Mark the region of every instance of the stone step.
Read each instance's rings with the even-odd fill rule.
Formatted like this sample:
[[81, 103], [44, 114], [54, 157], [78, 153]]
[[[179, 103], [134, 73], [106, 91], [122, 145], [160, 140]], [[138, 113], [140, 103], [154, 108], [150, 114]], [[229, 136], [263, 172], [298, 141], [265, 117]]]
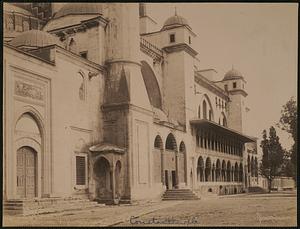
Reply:
[[166, 193], [162, 195], [165, 196], [192, 196], [196, 195], [192, 193], [176, 194], [172, 193], [173, 194], [167, 193], [169, 194]]
[[195, 197], [193, 198], [184, 198], [179, 197], [175, 198], [164, 198], [162, 199], [163, 201], [168, 200], [196, 200], [200, 199]]
[[166, 190], [166, 191], [162, 196], [162, 200], [195, 200], [199, 199], [195, 193], [189, 189], [175, 189], [173, 190]]
[[52, 199], [44, 200], [45, 199], [37, 200], [21, 200], [17, 201], [13, 200], [5, 201], [3, 206], [4, 214], [17, 215], [15, 214], [28, 215], [43, 214], [73, 210], [77, 210], [104, 206], [94, 201], [91, 201], [87, 199], [73, 198], [69, 198], [69, 200], [65, 199], [57, 201]]

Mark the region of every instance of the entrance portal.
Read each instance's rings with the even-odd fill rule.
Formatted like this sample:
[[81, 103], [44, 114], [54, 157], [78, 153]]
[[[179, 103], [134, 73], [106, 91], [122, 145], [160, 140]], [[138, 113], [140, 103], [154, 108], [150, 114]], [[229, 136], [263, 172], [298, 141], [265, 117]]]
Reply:
[[36, 171], [36, 167], [37, 162], [36, 157], [36, 151], [30, 147], [24, 146], [26, 147], [21, 147], [17, 152], [17, 193], [18, 197], [23, 198], [31, 198], [36, 197], [37, 190]]

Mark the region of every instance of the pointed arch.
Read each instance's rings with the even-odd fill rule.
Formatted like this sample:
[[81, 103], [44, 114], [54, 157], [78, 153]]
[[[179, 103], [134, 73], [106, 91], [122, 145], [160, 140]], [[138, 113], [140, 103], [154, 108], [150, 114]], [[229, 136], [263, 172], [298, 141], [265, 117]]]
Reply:
[[161, 139], [160, 135], [158, 135], [155, 137], [154, 144], [154, 148], [156, 148], [162, 150], [163, 149], [163, 145], [162, 138]]
[[211, 177], [212, 165], [210, 157], [209, 156], [206, 160], [205, 165], [205, 181], [211, 181]]
[[204, 162], [202, 157], [201, 155], [198, 159], [197, 164], [197, 180], [201, 182], [204, 181]]
[[[209, 119], [210, 121], [214, 121], [214, 113], [212, 104], [207, 94], [205, 94], [203, 95], [202, 104], [202, 109], [203, 117], [201, 118], [205, 119]], [[205, 104], [205, 109], [204, 106], [204, 102]]]
[[167, 137], [165, 145], [165, 149], [170, 150], [177, 151], [177, 145], [176, 140], [173, 134], [171, 132]]
[[179, 147], [179, 176], [179, 181], [187, 183], [187, 167], [186, 148], [185, 143], [182, 141], [181, 140]]
[[202, 104], [203, 112], [203, 113], [202, 117], [203, 115], [203, 119], [207, 119], [207, 105], [205, 100], [203, 100]]
[[226, 116], [224, 112], [222, 112], [219, 120], [221, 120], [218, 122], [222, 122], [219, 124], [221, 124], [225, 127], [227, 127], [227, 120]]
[[81, 100], [85, 100], [86, 94], [85, 76], [85, 74], [80, 70], [79, 69], [78, 74], [79, 76], [81, 81], [79, 89], [79, 99]]
[[78, 53], [77, 46], [77, 44], [74, 38], [71, 38], [69, 42], [68, 48], [69, 46], [69, 51], [76, 54]]
[[198, 117], [200, 120], [201, 116], [201, 105], [199, 105], [198, 108]]

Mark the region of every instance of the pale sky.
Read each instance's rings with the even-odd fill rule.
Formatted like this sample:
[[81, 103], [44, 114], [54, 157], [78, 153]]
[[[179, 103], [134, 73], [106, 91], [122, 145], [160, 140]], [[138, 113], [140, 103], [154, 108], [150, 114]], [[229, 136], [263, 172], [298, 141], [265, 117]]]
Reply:
[[[283, 105], [288, 101], [291, 96], [296, 96], [297, 88], [297, 80], [298, 20], [298, 7], [296, 3], [284, 3], [280, 4], [268, 3], [259, 4], [249, 3], [148, 3], [147, 13], [158, 23], [160, 28], [168, 17], [174, 15], [176, 5], [178, 15], [182, 16], [188, 20], [189, 24], [198, 37], [194, 40], [200, 61], [201, 69], [210, 68], [214, 68], [218, 73], [218, 78], [215, 80], [221, 80], [226, 72], [231, 69], [232, 65], [242, 73], [247, 82], [248, 94], [246, 103], [250, 110], [248, 114], [249, 121], [246, 127], [248, 134], [259, 138], [258, 143], [259, 146], [262, 131], [279, 122], [280, 114]], [[285, 132], [276, 128], [282, 144], [285, 148], [289, 149], [291, 145], [292, 141]]]

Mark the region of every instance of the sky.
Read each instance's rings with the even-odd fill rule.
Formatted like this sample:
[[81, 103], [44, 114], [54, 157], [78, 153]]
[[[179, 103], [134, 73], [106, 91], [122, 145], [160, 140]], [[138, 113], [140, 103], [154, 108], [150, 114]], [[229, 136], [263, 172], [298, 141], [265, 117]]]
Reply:
[[[213, 68], [218, 72], [216, 80], [221, 80], [226, 72], [233, 67], [242, 73], [247, 83], [248, 96], [245, 103], [251, 110], [247, 113], [248, 121], [245, 127], [247, 134], [259, 138], [258, 145], [259, 145], [263, 129], [267, 129], [279, 122], [282, 107], [292, 96], [297, 97], [297, 80], [298, 20], [298, 8], [296, 3], [262, 3], [258, 4], [250, 3], [147, 3], [147, 13], [158, 23], [158, 27], [161, 28], [165, 20], [174, 14], [176, 6], [177, 14], [186, 18], [193, 31], [197, 34], [197, 38], [193, 41], [197, 50], [201, 69]], [[284, 148], [289, 149], [294, 142], [285, 131], [276, 128], [277, 133]]]

